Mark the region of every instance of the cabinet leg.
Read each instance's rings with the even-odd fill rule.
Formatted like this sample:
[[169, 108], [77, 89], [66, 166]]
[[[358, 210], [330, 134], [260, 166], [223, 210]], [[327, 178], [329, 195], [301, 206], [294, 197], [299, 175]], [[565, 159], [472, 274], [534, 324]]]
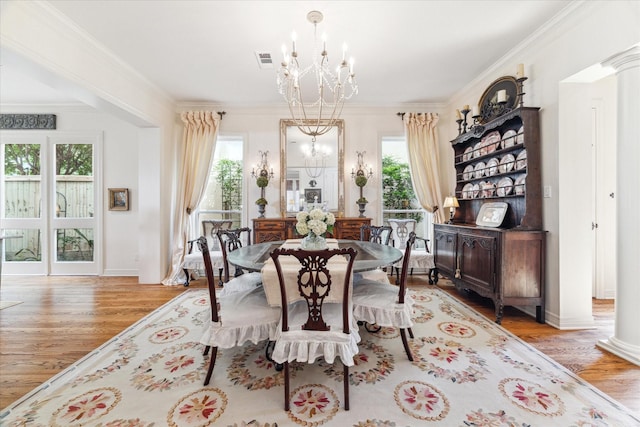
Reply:
[[545, 324], [545, 310], [543, 305], [538, 305], [540, 306], [536, 306], [536, 320], [538, 323]]
[[495, 322], [500, 325], [503, 317], [504, 306], [501, 302], [499, 303], [495, 303], [496, 305], [496, 320]]

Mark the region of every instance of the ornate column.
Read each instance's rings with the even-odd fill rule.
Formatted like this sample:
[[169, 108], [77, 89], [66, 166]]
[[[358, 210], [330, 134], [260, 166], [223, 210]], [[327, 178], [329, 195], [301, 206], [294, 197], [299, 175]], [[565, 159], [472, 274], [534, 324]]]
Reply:
[[617, 284], [615, 306], [615, 334], [607, 340], [601, 340], [598, 345], [603, 348], [635, 364], [640, 365], [640, 294], [638, 282], [640, 275], [640, 222], [637, 217], [640, 210], [640, 200], [638, 184], [640, 180], [640, 169], [637, 164], [640, 157], [640, 128], [637, 121], [640, 116], [640, 44], [615, 55], [603, 62], [604, 66], [611, 66], [616, 70], [617, 82], [617, 143], [616, 147], [617, 163], [617, 187], [615, 195], [617, 203]]

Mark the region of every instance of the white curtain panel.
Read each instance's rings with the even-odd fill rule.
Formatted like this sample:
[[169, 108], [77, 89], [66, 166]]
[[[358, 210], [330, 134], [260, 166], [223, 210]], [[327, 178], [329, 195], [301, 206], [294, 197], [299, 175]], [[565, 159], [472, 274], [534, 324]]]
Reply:
[[213, 160], [219, 127], [219, 120], [217, 112], [209, 111], [189, 111], [181, 113], [181, 118], [184, 126], [182, 142], [179, 151], [180, 155], [177, 174], [178, 178], [174, 218], [173, 243], [170, 271], [162, 283], [166, 285], [175, 285], [183, 282], [184, 273], [180, 267], [184, 258], [189, 234], [190, 214], [195, 211], [204, 194]]
[[440, 168], [437, 127], [439, 116], [433, 113], [407, 113], [404, 118], [406, 137], [408, 146], [410, 170], [416, 195], [422, 207], [429, 212], [433, 213], [435, 223], [443, 223], [446, 219], [442, 207], [443, 200], [440, 179]]

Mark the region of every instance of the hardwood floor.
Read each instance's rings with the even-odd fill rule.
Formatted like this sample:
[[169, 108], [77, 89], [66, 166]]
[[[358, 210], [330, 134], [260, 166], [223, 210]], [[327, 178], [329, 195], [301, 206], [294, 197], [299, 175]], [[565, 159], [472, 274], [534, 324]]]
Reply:
[[[4, 408], [156, 308], [184, 291], [183, 286], [169, 287], [161, 285], [139, 285], [136, 278], [108, 277], [22, 277], [4, 276], [0, 296], [2, 301], [23, 301], [20, 304], [0, 311], [0, 408]], [[635, 412], [640, 414], [640, 368], [597, 347], [596, 341], [613, 336], [613, 302], [596, 300], [593, 306], [597, 329], [576, 331], [560, 331], [549, 326], [536, 323], [534, 319], [513, 308], [506, 308], [503, 326], [512, 332]], [[458, 293], [442, 279], [439, 287], [491, 319], [494, 312], [492, 302], [472, 294]], [[424, 275], [410, 276], [410, 286], [428, 286]], [[191, 287], [205, 287], [204, 280], [192, 281]]]

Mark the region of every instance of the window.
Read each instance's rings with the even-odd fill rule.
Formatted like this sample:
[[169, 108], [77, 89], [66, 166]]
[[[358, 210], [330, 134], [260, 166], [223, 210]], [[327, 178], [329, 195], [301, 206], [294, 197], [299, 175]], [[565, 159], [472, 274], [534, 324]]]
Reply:
[[414, 219], [417, 221], [416, 232], [418, 236], [430, 239], [432, 227], [432, 214], [425, 211], [420, 205], [415, 195], [409, 167], [409, 156], [405, 137], [383, 137], [381, 146], [382, 162], [382, 187], [383, 219], [398, 218]]
[[243, 140], [239, 137], [229, 137], [219, 136], [216, 145], [213, 162], [206, 190], [199, 206], [197, 227], [194, 228], [198, 234], [202, 232], [201, 225], [202, 220], [219, 219], [233, 219], [233, 228], [241, 227], [242, 219], [241, 215], [243, 203]]

